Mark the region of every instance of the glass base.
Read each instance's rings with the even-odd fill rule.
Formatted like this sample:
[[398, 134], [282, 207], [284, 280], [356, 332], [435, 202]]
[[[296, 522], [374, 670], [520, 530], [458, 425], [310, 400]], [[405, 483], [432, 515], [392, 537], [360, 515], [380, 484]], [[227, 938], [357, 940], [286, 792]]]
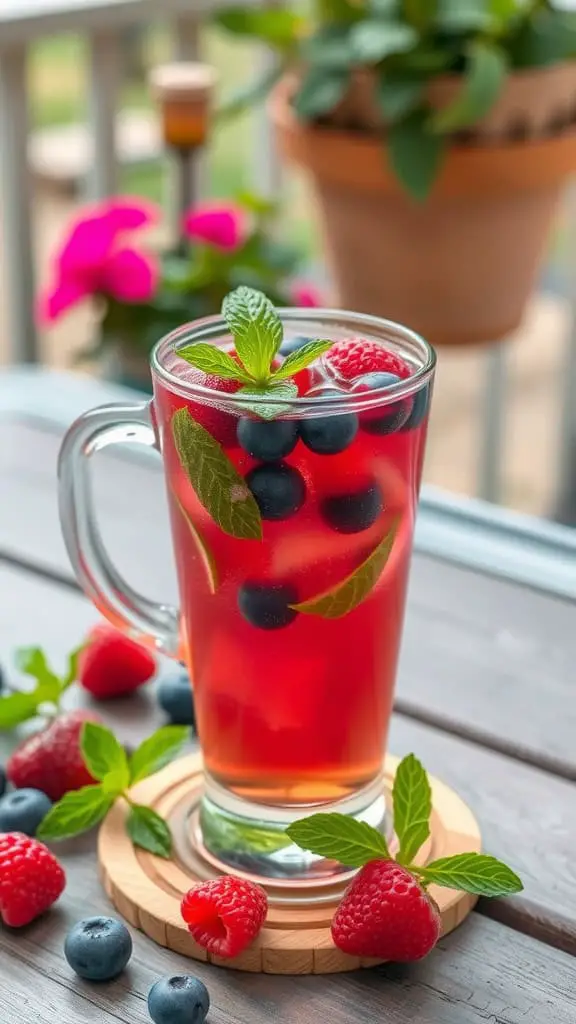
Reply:
[[370, 824], [391, 839], [392, 823], [387, 813], [382, 776], [354, 795], [335, 803], [294, 807], [270, 806], [253, 803], [232, 795], [206, 775], [205, 790], [195, 822], [195, 843], [208, 861], [221, 870], [234, 869], [247, 875], [287, 882], [332, 883], [337, 877], [344, 881], [346, 875], [353, 875], [353, 871], [337, 862], [304, 851], [290, 841], [284, 832], [291, 823], [307, 815], [320, 812], [345, 814]]

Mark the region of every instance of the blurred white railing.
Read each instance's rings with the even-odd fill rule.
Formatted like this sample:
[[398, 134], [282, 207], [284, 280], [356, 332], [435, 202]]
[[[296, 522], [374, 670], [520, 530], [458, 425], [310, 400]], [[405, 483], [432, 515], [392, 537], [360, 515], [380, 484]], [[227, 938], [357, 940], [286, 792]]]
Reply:
[[[182, 60], [200, 58], [200, 30], [203, 19], [211, 9], [230, 0], [0, 0], [0, 223], [4, 238], [6, 292], [8, 299], [10, 362], [32, 363], [38, 360], [38, 341], [34, 321], [34, 227], [31, 214], [31, 178], [28, 158], [29, 124], [27, 70], [29, 45], [36, 39], [61, 32], [81, 32], [89, 43], [89, 117], [93, 151], [88, 186], [89, 195], [95, 199], [116, 191], [118, 168], [115, 122], [123, 69], [122, 33], [126, 28], [144, 26], [161, 19], [172, 24], [173, 56]], [[507, 387], [505, 346], [487, 351], [483, 427], [477, 474], [477, 496], [497, 503], [501, 495], [501, 473]], [[572, 335], [567, 346], [559, 443], [559, 479], [556, 511], [561, 519], [576, 524], [576, 317], [572, 317]], [[258, 116], [253, 173], [257, 189], [273, 194], [279, 186], [279, 168], [274, 153], [268, 121], [263, 110]], [[567, 286], [574, 314], [576, 307], [576, 273]], [[576, 253], [576, 197], [570, 219], [575, 235], [571, 249]], [[270, 61], [270, 54], [262, 53], [262, 61]]]

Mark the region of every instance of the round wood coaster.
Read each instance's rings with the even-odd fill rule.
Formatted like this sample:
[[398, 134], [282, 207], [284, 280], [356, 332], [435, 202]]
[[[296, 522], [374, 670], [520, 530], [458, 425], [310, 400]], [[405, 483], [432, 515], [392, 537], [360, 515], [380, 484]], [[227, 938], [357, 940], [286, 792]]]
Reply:
[[[343, 880], [295, 886], [289, 882], [265, 881], [270, 905], [266, 925], [254, 943], [242, 954], [231, 961], [210, 955], [193, 941], [180, 915], [180, 902], [185, 892], [195, 883], [220, 873], [198, 850], [189, 824], [190, 806], [199, 799], [202, 783], [202, 760], [197, 754], [177, 760], [159, 773], [133, 787], [133, 799], [149, 805], [170, 822], [175, 839], [175, 853], [170, 862], [133, 847], [125, 829], [126, 805], [119, 800], [103, 823], [99, 834], [98, 853], [103, 886], [115, 907], [126, 920], [161, 945], [192, 958], [245, 971], [281, 974], [337, 973], [375, 965], [381, 961], [360, 959], [343, 953], [333, 945], [329, 924], [342, 892]], [[421, 863], [463, 852], [481, 851], [481, 831], [472, 813], [456, 793], [431, 776], [433, 803], [430, 838], [418, 857]], [[430, 891], [441, 911], [444, 935], [454, 929], [471, 912], [477, 897], [432, 885]], [[388, 756], [385, 763], [385, 787], [390, 790], [399, 759]]]

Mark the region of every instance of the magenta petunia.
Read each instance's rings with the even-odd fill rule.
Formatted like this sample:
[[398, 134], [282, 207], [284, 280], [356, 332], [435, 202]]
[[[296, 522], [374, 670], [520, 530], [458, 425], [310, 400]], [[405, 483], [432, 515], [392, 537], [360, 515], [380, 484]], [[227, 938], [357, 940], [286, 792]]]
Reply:
[[184, 217], [183, 226], [185, 235], [193, 241], [202, 242], [224, 251], [232, 252], [238, 249], [245, 241], [248, 231], [248, 220], [245, 209], [231, 202], [214, 202], [195, 205]]
[[321, 293], [315, 286], [308, 282], [304, 281], [294, 281], [291, 286], [291, 295], [293, 306], [314, 308], [322, 306], [323, 300]]
[[153, 296], [158, 282], [158, 262], [152, 254], [129, 244], [131, 233], [151, 224], [159, 218], [159, 210], [150, 204], [133, 198], [113, 197], [84, 210], [72, 225], [64, 242], [54, 260], [53, 280], [41, 295], [38, 307], [38, 317], [42, 325], [51, 324], [70, 308], [89, 296], [98, 295], [113, 297], [127, 303], [145, 302]]

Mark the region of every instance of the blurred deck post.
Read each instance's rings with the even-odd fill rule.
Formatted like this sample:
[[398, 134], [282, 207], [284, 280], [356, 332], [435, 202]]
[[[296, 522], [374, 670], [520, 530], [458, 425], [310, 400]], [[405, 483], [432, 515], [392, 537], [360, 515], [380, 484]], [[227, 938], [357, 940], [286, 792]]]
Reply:
[[99, 199], [115, 193], [118, 188], [119, 175], [116, 154], [116, 134], [115, 127], [118, 98], [121, 80], [122, 60], [122, 46], [121, 37], [118, 32], [102, 30], [89, 36], [89, 113], [93, 144], [93, 155], [92, 166], [88, 181], [88, 190], [90, 198]]
[[507, 371], [505, 342], [498, 342], [486, 354], [486, 374], [483, 406], [481, 447], [480, 449], [477, 496], [492, 503], [498, 503], [501, 497], [501, 475], [503, 448], [504, 409], [506, 397], [506, 387]]
[[31, 177], [28, 165], [27, 148], [29, 129], [29, 115], [27, 81], [27, 46], [14, 44], [11, 48], [0, 48], [0, 150], [2, 225], [4, 244], [6, 291], [9, 311], [8, 338], [10, 361], [33, 363], [38, 360], [38, 342], [34, 318], [35, 294], [35, 279], [31, 219], [32, 215], [32, 198]]
[[572, 527], [576, 526], [576, 262], [576, 189], [573, 185], [568, 192], [565, 208], [567, 219], [568, 238], [567, 255], [564, 267], [565, 275], [565, 289], [569, 303], [570, 315], [569, 335], [566, 341], [566, 351], [564, 367], [560, 382], [561, 390], [560, 398], [561, 406], [559, 427], [557, 485], [552, 517], [558, 522]]

